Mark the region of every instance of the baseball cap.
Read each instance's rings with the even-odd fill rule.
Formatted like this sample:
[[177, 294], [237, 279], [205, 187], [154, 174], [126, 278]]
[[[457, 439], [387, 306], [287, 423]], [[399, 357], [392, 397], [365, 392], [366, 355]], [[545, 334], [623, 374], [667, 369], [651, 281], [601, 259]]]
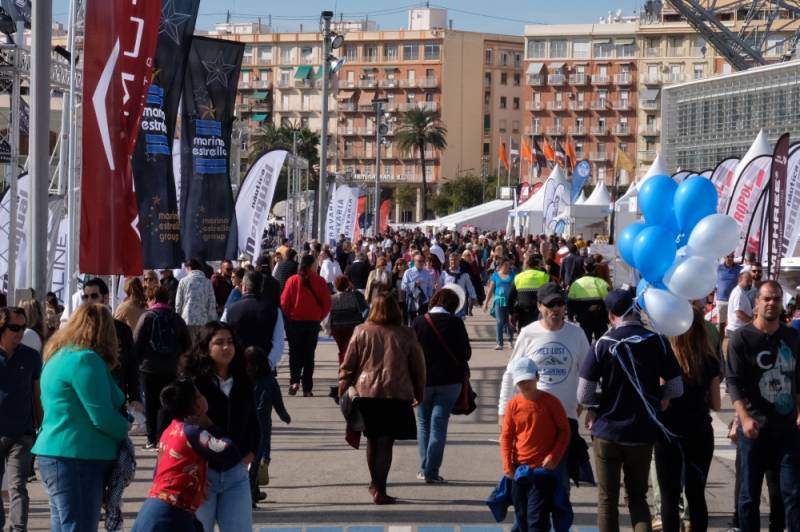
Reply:
[[518, 359], [513, 362], [511, 370], [514, 385], [515, 385], [522, 381], [529, 380], [537, 380], [538, 368], [535, 362], [531, 358], [524, 356]]
[[564, 293], [556, 283], [546, 283], [537, 290], [537, 294], [538, 302], [545, 305], [549, 305], [557, 301], [565, 302], [565, 298]]
[[608, 293], [604, 301], [607, 310], [616, 316], [622, 317], [623, 316], [633, 309], [633, 298], [630, 292], [622, 289], [615, 289]]

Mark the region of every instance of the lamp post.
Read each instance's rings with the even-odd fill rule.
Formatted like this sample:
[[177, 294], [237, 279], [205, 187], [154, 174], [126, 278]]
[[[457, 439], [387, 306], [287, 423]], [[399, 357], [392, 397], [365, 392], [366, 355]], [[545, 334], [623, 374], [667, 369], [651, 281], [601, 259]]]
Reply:
[[387, 126], [382, 122], [383, 114], [383, 105], [389, 101], [385, 98], [375, 98], [371, 101], [375, 107], [376, 117], [375, 116], [376, 130], [376, 163], [375, 186], [375, 198], [373, 228], [373, 235], [377, 238], [380, 231], [379, 221], [380, 219], [380, 182], [381, 160], [381, 147], [383, 140], [383, 136], [388, 130]]
[[322, 102], [321, 115], [322, 119], [321, 132], [321, 159], [318, 198], [318, 210], [317, 237], [319, 241], [323, 241], [327, 206], [327, 180], [328, 138], [328, 75], [329, 71], [328, 60], [331, 50], [331, 22], [333, 15], [333, 11], [324, 11], [321, 13], [323, 38], [322, 75]]

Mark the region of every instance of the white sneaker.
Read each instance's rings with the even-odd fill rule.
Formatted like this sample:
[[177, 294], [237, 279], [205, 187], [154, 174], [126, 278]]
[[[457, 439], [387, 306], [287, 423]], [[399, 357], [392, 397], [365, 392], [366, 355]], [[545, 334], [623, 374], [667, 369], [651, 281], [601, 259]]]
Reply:
[[503, 350], [503, 346], [499, 344], [497, 344], [494, 349], [495, 350]]
[[416, 478], [419, 480], [423, 480], [424, 482], [425, 478], [424, 473], [421, 471], [420, 471], [416, 474]]

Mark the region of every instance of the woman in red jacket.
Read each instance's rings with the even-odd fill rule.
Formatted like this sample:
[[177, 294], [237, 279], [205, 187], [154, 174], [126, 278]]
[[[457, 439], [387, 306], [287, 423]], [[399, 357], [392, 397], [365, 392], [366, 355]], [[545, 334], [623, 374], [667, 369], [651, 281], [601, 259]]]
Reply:
[[286, 331], [289, 344], [290, 374], [290, 382], [289, 395], [297, 395], [302, 380], [303, 395], [307, 397], [312, 396], [314, 363], [314, 358], [321, 322], [329, 312], [331, 307], [331, 297], [326, 281], [316, 273], [315, 258], [311, 255], [304, 255], [301, 260], [299, 272], [288, 279], [281, 296], [281, 307], [286, 318]]

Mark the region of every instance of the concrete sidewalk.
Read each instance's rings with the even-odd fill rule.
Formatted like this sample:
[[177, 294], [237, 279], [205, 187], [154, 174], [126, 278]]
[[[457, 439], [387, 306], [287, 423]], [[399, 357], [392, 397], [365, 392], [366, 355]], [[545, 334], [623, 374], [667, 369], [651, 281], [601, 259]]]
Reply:
[[[386, 526], [393, 532], [411, 532], [413, 527], [422, 532], [455, 532], [460, 524], [479, 528], [461, 528], [469, 532], [498, 530], [484, 502], [501, 474], [496, 407], [500, 380], [511, 350], [494, 351], [494, 326], [492, 318], [478, 310], [468, 321], [468, 329], [475, 337], [471, 366], [473, 386], [478, 394], [479, 409], [470, 416], [453, 416], [451, 420], [442, 473], [449, 482], [443, 485], [427, 485], [415, 478], [419, 463], [416, 441], [397, 442], [389, 483], [389, 492], [401, 501], [395, 506], [374, 506], [367, 492], [368, 476], [363, 441], [361, 450], [353, 450], [344, 440], [344, 423], [338, 407], [327, 397], [328, 387], [334, 384], [337, 371], [335, 345], [329, 341], [321, 342], [317, 354], [315, 398], [284, 397], [293, 422], [287, 426], [275, 418], [268, 498], [254, 514], [256, 529], [293, 531], [316, 526], [315, 532], [353, 531], [358, 532], [382, 532]], [[727, 398], [722, 401], [725, 409], [717, 426], [717, 450], [711, 470], [707, 491], [712, 530], [727, 529], [733, 505], [733, 468], [731, 448], [724, 436], [724, 424], [731, 418], [730, 402]], [[140, 452], [136, 480], [126, 492], [126, 530], [130, 527], [151, 483], [155, 454]], [[596, 522], [596, 489], [591, 486], [571, 489], [576, 530], [593, 530]], [[39, 482], [30, 484], [31, 506], [30, 530], [48, 530], [49, 515], [45, 496]], [[283, 365], [279, 378], [284, 393], [288, 386], [287, 368]], [[621, 523], [628, 528], [627, 511], [621, 507]], [[510, 517], [502, 526], [507, 530], [512, 522]], [[142, 439], [136, 438], [136, 444], [141, 447]], [[367, 525], [378, 528], [358, 528]]]

